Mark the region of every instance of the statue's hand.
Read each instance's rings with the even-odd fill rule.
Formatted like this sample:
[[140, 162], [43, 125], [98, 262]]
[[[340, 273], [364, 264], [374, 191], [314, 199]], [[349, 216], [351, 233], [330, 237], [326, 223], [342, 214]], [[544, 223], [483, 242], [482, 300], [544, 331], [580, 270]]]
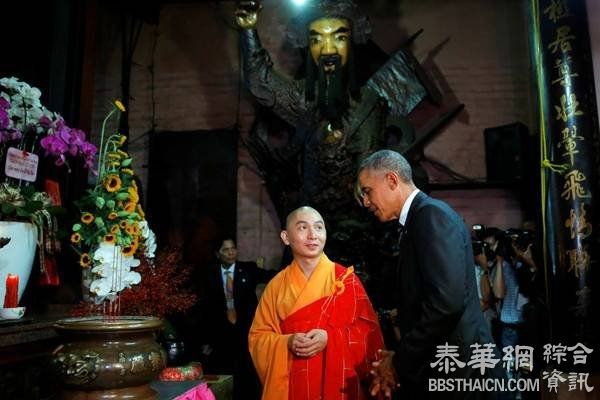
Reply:
[[236, 22], [239, 27], [243, 29], [252, 29], [256, 27], [257, 22], [258, 18], [258, 14], [262, 8], [262, 5], [257, 1], [240, 1], [235, 12], [235, 16]]

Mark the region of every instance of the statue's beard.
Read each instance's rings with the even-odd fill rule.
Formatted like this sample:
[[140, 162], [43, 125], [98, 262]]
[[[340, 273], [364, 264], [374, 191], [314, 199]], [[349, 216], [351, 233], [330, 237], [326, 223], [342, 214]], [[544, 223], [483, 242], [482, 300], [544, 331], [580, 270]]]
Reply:
[[[341, 57], [337, 55], [320, 57], [318, 66], [313, 63], [308, 69], [307, 78], [307, 100], [314, 100], [316, 87], [316, 97], [317, 107], [321, 116], [325, 118], [337, 127], [340, 127], [341, 119], [349, 104], [346, 68], [341, 65]], [[325, 71], [325, 65], [334, 65], [334, 71]], [[316, 76], [316, 86], [315, 84], [315, 74]]]
[[[345, 76], [345, 69], [341, 64], [341, 58], [338, 56], [319, 57], [317, 87], [317, 105], [322, 115], [330, 121], [339, 121], [346, 110], [348, 106], [348, 94], [346, 90], [347, 86]], [[334, 70], [329, 72], [325, 72], [325, 65], [331, 65], [332, 61], [334, 66]]]

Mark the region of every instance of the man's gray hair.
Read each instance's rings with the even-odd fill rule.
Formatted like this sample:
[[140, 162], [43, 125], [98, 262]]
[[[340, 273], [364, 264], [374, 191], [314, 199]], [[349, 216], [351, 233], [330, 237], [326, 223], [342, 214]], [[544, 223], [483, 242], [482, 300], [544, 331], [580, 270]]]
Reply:
[[412, 168], [406, 159], [399, 153], [395, 151], [384, 149], [385, 150], [380, 150], [370, 155], [361, 162], [358, 168], [358, 175], [364, 170], [387, 171], [395, 172], [404, 183], [412, 183]]

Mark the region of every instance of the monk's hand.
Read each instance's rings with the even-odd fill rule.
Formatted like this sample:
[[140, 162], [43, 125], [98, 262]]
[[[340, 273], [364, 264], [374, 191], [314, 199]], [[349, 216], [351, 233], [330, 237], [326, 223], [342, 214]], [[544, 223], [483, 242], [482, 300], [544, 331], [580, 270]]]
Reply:
[[251, 0], [247, 1], [245, 0], [239, 2], [235, 11], [235, 19], [238, 26], [243, 29], [252, 29], [256, 27], [257, 22], [258, 18], [258, 14], [262, 8], [262, 5], [256, 0]]
[[301, 357], [312, 357], [319, 353], [326, 347], [328, 340], [328, 335], [326, 330], [320, 329], [313, 329], [306, 333], [305, 337], [305, 341], [298, 346], [296, 354]]
[[372, 368], [370, 372], [372, 376], [372, 379], [370, 387], [370, 395], [379, 399], [391, 399], [393, 391], [399, 387], [395, 370], [392, 361], [394, 355], [394, 351], [379, 350], [380, 359], [372, 363]]
[[288, 339], [288, 347], [289, 351], [296, 355], [298, 355], [298, 349], [305, 344], [308, 339], [306, 338], [306, 334], [304, 333], [296, 333], [291, 335], [290, 335]]

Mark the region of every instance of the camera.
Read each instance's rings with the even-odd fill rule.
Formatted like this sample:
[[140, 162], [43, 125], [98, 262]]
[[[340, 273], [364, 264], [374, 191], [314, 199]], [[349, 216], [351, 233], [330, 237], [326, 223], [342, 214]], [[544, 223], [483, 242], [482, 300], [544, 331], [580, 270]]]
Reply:
[[472, 243], [473, 249], [473, 253], [475, 256], [486, 252], [486, 257], [488, 254], [489, 245], [485, 242], [481, 240], [472, 239]]
[[535, 239], [533, 232], [528, 230], [516, 229], [512, 228], [505, 231], [506, 236], [510, 238], [511, 242], [514, 243], [517, 248], [523, 251], [525, 251], [529, 245], [533, 244]]
[[482, 233], [483, 235], [483, 233], [486, 229], [485, 225], [479, 224], [473, 224], [472, 227], [473, 235], [476, 239], [481, 240], [483, 239]]
[[[515, 257], [513, 243], [520, 251], [525, 251], [529, 245], [533, 244], [535, 239], [532, 231], [520, 229], [512, 228], [504, 230], [494, 227], [487, 227], [481, 224], [477, 224], [472, 226], [473, 232], [473, 250], [475, 255], [479, 254], [484, 250], [488, 259], [494, 258], [498, 255], [505, 258]], [[492, 245], [485, 242], [486, 238], [493, 238], [496, 243]], [[479, 242], [485, 243], [485, 245], [480, 246]]]

